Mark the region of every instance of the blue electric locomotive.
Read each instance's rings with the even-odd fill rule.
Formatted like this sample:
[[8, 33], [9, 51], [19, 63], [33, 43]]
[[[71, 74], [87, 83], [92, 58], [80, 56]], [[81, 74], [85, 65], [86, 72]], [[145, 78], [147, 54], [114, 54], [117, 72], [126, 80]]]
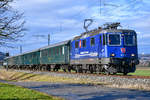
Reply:
[[136, 33], [134, 30], [124, 29], [118, 29], [116, 28], [120, 25], [118, 23], [114, 23], [114, 24], [107, 25], [107, 27], [103, 28], [101, 28], [81, 34], [80, 36], [76, 37], [71, 41], [70, 46], [71, 47], [70, 52], [70, 64], [75, 71], [80, 72], [86, 71], [84, 72], [90, 71], [91, 73], [96, 72], [104, 72], [108, 74], [123, 73], [125, 75], [130, 72], [135, 72], [136, 68], [136, 66], [139, 62], [138, 58], [137, 43], [137, 38]]
[[139, 62], [138, 58], [137, 43], [137, 38], [136, 33], [134, 30], [124, 29], [117, 29], [117, 27], [121, 24], [119, 23], [112, 23], [114, 24], [109, 24], [105, 27], [104, 28], [98, 27], [100, 28], [90, 31], [88, 31], [76, 37], [71, 40], [66, 41], [52, 45], [29, 52], [19, 55], [11, 57], [9, 57], [5, 59], [7, 64], [6, 67], [9, 68], [29, 69], [36, 70], [38, 69], [49, 70], [53, 69], [54, 71], [56, 70], [63, 69], [64, 71], [68, 70], [69, 71], [74, 70], [77, 72], [85, 72], [90, 71], [91, 73], [96, 72], [103, 72], [109, 74], [122, 73], [126, 74], [130, 72], [134, 72], [136, 70], [136, 66]]

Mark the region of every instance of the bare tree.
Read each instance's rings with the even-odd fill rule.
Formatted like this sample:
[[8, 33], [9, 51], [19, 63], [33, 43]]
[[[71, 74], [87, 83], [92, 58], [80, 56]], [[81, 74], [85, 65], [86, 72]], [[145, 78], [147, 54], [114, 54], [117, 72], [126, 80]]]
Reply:
[[9, 43], [12, 42], [16, 41], [20, 38], [18, 37], [22, 37], [24, 34], [25, 29], [24, 26], [25, 21], [22, 19], [23, 15], [23, 13], [19, 13], [17, 10], [13, 9], [10, 5], [10, 3], [11, 3], [15, 0], [0, 0], [0, 46], [8, 46]]

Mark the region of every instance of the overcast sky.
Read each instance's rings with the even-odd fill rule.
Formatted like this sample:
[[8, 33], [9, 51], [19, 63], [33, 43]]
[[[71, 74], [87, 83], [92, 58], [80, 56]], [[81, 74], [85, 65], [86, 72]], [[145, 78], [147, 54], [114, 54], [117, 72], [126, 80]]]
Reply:
[[19, 51], [19, 46], [22, 45], [23, 47], [23, 52], [24, 52], [36, 49], [47, 45], [47, 35], [50, 34], [51, 36], [51, 44], [70, 39], [76, 36], [85, 31], [83, 28], [83, 25], [84, 19], [89, 18], [93, 18], [94, 22], [90, 28], [91, 29], [96, 28], [100, 26], [106, 22], [121, 22], [121, 24], [124, 28], [128, 28], [133, 29], [137, 32], [138, 36], [138, 45], [139, 53], [150, 53], [150, 0], [102, 0], [101, 7], [100, 6], [100, 0], [17, 0], [16, 2], [12, 4], [14, 8], [20, 11], [20, 12], [24, 12], [24, 19], [26, 20], [26, 24], [25, 26], [28, 30], [23, 38], [19, 41], [13, 44], [16, 48], [13, 49], [9, 48], [2, 48], [1, 46], [2, 51], [6, 52], [10, 52], [11, 55], [19, 54], [20, 50]]

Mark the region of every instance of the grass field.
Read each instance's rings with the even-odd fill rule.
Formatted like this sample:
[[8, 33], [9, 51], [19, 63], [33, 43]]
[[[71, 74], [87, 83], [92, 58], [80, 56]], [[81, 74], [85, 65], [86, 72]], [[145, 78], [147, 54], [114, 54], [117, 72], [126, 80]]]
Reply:
[[131, 73], [128, 75], [132, 75], [143, 76], [150, 76], [150, 70], [136, 70], [136, 72], [135, 73]]
[[135, 73], [131, 73], [128, 75], [132, 75], [143, 76], [150, 76], [150, 67], [137, 67], [137, 69]]
[[4, 84], [5, 83], [0, 83], [0, 100], [62, 100], [55, 97], [49, 96], [43, 93], [38, 92], [33, 90], [22, 88], [14, 85]]

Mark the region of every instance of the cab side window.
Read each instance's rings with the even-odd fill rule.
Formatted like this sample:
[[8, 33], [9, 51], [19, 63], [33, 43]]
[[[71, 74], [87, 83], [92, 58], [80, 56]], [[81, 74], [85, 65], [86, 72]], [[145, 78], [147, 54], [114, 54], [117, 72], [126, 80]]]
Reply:
[[106, 36], [107, 35], [103, 34], [103, 45], [106, 45]]
[[75, 48], [78, 48], [79, 46], [79, 42], [77, 40], [75, 43]]
[[91, 38], [90, 41], [90, 45], [93, 46], [95, 45], [95, 38]]
[[86, 47], [86, 40], [82, 40], [82, 47]]

